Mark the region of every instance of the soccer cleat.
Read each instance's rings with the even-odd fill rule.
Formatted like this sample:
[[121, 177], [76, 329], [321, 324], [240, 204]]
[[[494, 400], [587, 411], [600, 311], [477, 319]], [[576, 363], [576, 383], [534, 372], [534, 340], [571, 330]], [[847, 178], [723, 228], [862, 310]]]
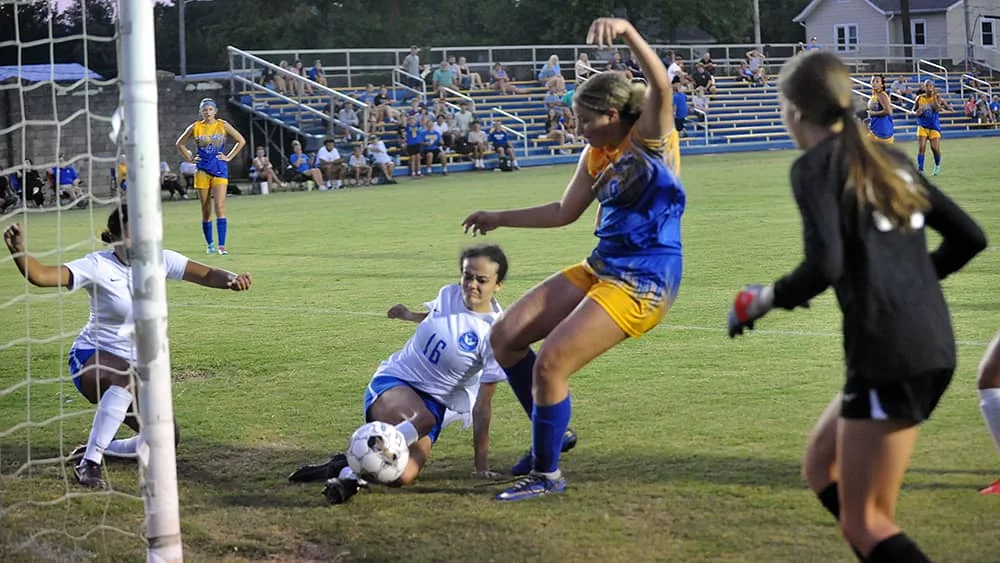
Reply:
[[317, 482], [326, 481], [332, 478], [338, 477], [343, 469], [349, 465], [345, 454], [338, 452], [322, 463], [302, 466], [288, 476], [289, 482]]
[[[529, 474], [532, 468], [533, 458], [532, 452], [530, 449], [511, 469], [511, 474], [515, 476], [521, 476]], [[563, 435], [561, 451], [563, 453], [570, 451], [576, 446], [578, 439], [577, 434], [571, 429], [567, 429]]]
[[216, 247], [214, 243], [209, 243], [206, 250], [206, 254], [214, 254], [218, 251], [216, 251]]
[[346, 502], [358, 492], [360, 488], [364, 486], [359, 480], [351, 479], [346, 479], [332, 478], [327, 480], [323, 490], [323, 494], [329, 504], [342, 504]]
[[985, 495], [1000, 495], [1000, 479], [999, 479], [993, 483], [989, 486], [979, 491], [980, 494]]
[[217, 251], [219, 255], [227, 255], [229, 254], [225, 247], [223, 246], [219, 246]]
[[941, 166], [939, 165], [935, 165], [932, 174], [933, 176], [937, 176], [940, 174], [941, 170]]
[[[67, 462], [78, 462], [82, 460], [87, 448], [86, 444], [79, 445], [70, 452], [66, 459]], [[125, 461], [134, 461], [138, 458], [134, 455], [121, 455], [106, 451], [102, 454], [104, 459], [110, 461], [116, 460]]]
[[538, 474], [530, 474], [515, 482], [512, 486], [497, 494], [495, 498], [501, 501], [514, 501], [537, 497], [551, 494], [564, 492], [566, 485], [566, 479], [560, 476], [554, 479], [550, 479]]
[[73, 467], [73, 472], [79, 484], [86, 487], [93, 488], [105, 488], [106, 484], [103, 479], [101, 465], [88, 460], [84, 460], [79, 464]]

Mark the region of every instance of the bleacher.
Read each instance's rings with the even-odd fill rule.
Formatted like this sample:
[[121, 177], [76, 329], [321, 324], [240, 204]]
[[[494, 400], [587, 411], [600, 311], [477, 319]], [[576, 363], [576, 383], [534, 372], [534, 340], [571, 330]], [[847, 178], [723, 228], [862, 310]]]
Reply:
[[[780, 149], [792, 147], [792, 142], [781, 123], [777, 91], [773, 79], [765, 86], [749, 86], [729, 77], [717, 76], [717, 94], [711, 98], [706, 122], [696, 122], [694, 112], [690, 115], [685, 134], [681, 141], [682, 154]], [[485, 130], [493, 119], [500, 118], [509, 129], [521, 166], [527, 166], [574, 162], [582, 144], [561, 145], [543, 138], [546, 113], [543, 88], [537, 82], [514, 82], [521, 93], [514, 95], [501, 95], [495, 90], [473, 90], [446, 99], [452, 104], [459, 105], [473, 100], [475, 117], [483, 122]], [[259, 88], [238, 90], [232, 101], [246, 110], [273, 123], [282, 124], [305, 137], [307, 150], [315, 150], [330, 131], [331, 122], [322, 115], [330, 115], [330, 97], [315, 95], [293, 100], [268, 93]], [[978, 124], [964, 115], [962, 98], [953, 79], [947, 92], [943, 80], [936, 80], [939, 91], [956, 111], [941, 113], [942, 128], [946, 138], [1000, 134], [997, 126]], [[397, 175], [408, 174], [405, 156], [399, 154], [396, 125], [385, 124], [375, 130], [403, 165], [397, 168]], [[894, 115], [897, 142], [916, 139], [916, 117], [897, 110]], [[449, 171], [472, 169], [471, 160], [455, 153], [448, 153]], [[914, 87], [925, 76], [895, 74], [887, 76], [887, 82], [899, 76]], [[364, 90], [340, 88], [338, 93], [357, 99]], [[403, 107], [406, 89], [395, 90], [397, 108]], [[342, 153], [349, 154], [352, 145], [341, 137], [337, 142]], [[871, 75], [855, 76], [866, 82]], [[503, 114], [515, 115], [522, 123]], [[428, 106], [433, 99], [428, 95]]]

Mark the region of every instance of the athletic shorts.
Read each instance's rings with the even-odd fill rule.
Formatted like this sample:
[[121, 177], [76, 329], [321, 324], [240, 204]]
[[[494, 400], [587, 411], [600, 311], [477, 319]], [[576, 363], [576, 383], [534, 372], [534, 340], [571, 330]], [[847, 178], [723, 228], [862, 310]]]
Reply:
[[932, 140], [935, 139], [940, 139], [942, 136], [940, 131], [933, 129], [926, 128], [918, 125], [917, 132], [917, 137], [925, 137]]
[[637, 338], [657, 326], [666, 315], [670, 304], [668, 299], [648, 299], [638, 295], [627, 284], [599, 277], [586, 261], [561, 270], [561, 274], [604, 309], [619, 327], [630, 337]]
[[74, 384], [79, 391], [83, 394], [80, 374], [87, 362], [96, 353], [96, 349], [82, 349], [72, 348], [69, 353], [68, 361], [70, 374]]
[[667, 165], [677, 178], [681, 178], [681, 172], [680, 136], [678, 130], [674, 129], [667, 137], [663, 150], [664, 160]]
[[424, 149], [423, 152], [424, 155], [430, 154], [433, 155], [432, 159], [439, 159], [441, 154], [441, 149], [437, 148], [432, 148], [430, 149]]
[[421, 154], [422, 145], [418, 144], [409, 145], [409, 143], [406, 147], [406, 155], [411, 156], [415, 156]]
[[842, 391], [841, 417], [848, 419], [873, 420], [898, 420], [919, 423], [928, 420], [952, 380], [953, 370], [935, 372], [894, 383], [872, 386], [861, 377], [849, 377]]
[[872, 132], [870, 130], [868, 133], [868, 138], [878, 143], [889, 144], [894, 144], [894, 135], [886, 138], [879, 137]]
[[382, 394], [393, 388], [403, 386], [411, 388], [423, 400], [424, 404], [435, 418], [435, 423], [428, 434], [433, 444], [436, 442], [442, 429], [447, 407], [426, 393], [415, 388], [411, 383], [389, 375], [377, 375], [369, 382], [364, 398], [364, 407], [366, 423], [374, 421], [369, 417], [369, 411], [371, 407]]
[[202, 170], [198, 170], [195, 175], [194, 184], [194, 189], [205, 190], [221, 186], [223, 187], [228, 186], [228, 179], [226, 178], [213, 176]]

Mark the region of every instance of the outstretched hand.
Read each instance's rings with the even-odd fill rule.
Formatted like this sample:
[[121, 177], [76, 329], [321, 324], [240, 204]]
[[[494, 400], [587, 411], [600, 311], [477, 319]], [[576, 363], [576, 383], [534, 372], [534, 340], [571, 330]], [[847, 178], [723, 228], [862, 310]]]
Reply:
[[473, 236], [479, 234], [484, 235], [490, 231], [494, 230], [499, 227], [499, 218], [496, 213], [485, 211], [476, 211], [464, 219], [463, 224], [464, 232], [468, 234], [471, 230]]
[[773, 306], [773, 287], [760, 285], [746, 285], [738, 291], [731, 306], [728, 316], [728, 333], [731, 338], [743, 334], [746, 329], [753, 330], [755, 321], [768, 313]]
[[23, 230], [20, 224], [16, 223], [11, 225], [4, 231], [3, 236], [4, 242], [11, 253], [23, 253], [24, 249], [23, 234]]
[[626, 33], [632, 29], [632, 24], [627, 20], [619, 18], [602, 17], [594, 20], [589, 29], [585, 43], [595, 45], [601, 48], [612, 46], [615, 39]]
[[228, 288], [234, 291], [245, 291], [250, 289], [252, 285], [252, 277], [250, 273], [240, 273], [242, 274], [235, 275], [231, 277], [227, 284], [227, 288]]
[[389, 309], [387, 313], [388, 318], [393, 319], [409, 320], [410, 310], [405, 305], [401, 304], [396, 304]]

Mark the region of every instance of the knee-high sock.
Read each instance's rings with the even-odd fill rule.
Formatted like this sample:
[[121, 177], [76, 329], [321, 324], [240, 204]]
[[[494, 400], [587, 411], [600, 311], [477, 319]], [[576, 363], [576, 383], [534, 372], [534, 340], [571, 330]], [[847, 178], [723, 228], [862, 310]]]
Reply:
[[980, 404], [981, 412], [987, 427], [992, 436], [997, 448], [1000, 449], [1000, 389], [995, 388], [991, 389], [982, 389], [978, 391], [981, 399]]
[[105, 450], [105, 454], [121, 457], [135, 457], [139, 445], [142, 441], [141, 435], [138, 434], [129, 438], [112, 440]]
[[224, 247], [226, 244], [228, 224], [227, 218], [223, 217], [224, 218], [216, 218], [216, 229], [217, 227], [219, 245]]
[[83, 459], [100, 464], [103, 458], [103, 453], [114, 437], [125, 418], [132, 401], [132, 395], [127, 389], [117, 386], [110, 386], [99, 401]]
[[213, 234], [212, 225], [211, 221], [203, 221], [202, 224], [203, 234], [207, 244], [211, 245], [213, 242]]
[[871, 563], [931, 563], [931, 561], [923, 551], [910, 539], [904, 533], [900, 533], [885, 539], [874, 547], [869, 555], [868, 560]]
[[[835, 520], [839, 521], [840, 514], [839, 497], [839, 488], [837, 482], [832, 482], [817, 495], [821, 503], [833, 516]], [[852, 545], [851, 548], [860, 562], [867, 561], [856, 547]]]
[[553, 405], [545, 406], [535, 405], [532, 413], [533, 433], [534, 471], [549, 474], [557, 472], [562, 444], [562, 438], [569, 424], [571, 416], [571, 399], [568, 395], [564, 400]]
[[534, 351], [529, 349], [528, 354], [514, 365], [504, 368], [509, 383], [514, 393], [527, 415], [531, 418], [533, 410], [532, 383], [533, 385], [533, 368], [535, 363], [536, 355]]

